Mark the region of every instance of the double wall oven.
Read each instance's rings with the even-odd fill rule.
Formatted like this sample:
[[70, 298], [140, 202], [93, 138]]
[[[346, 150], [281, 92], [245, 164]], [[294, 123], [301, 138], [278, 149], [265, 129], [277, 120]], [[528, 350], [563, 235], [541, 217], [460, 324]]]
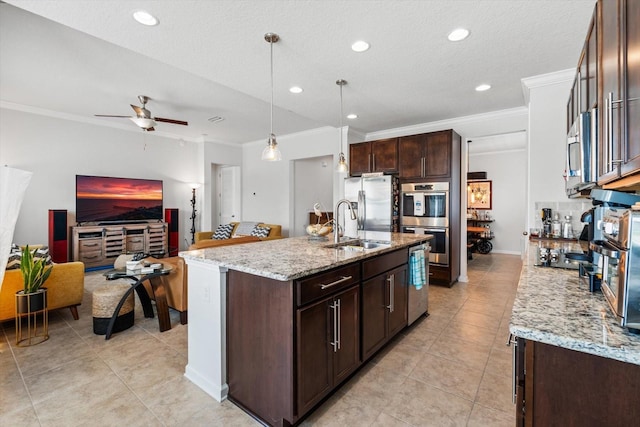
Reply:
[[449, 182], [436, 182], [434, 183], [406, 183], [401, 185], [401, 216], [402, 232], [417, 234], [430, 234], [435, 237], [430, 241], [431, 249], [429, 256], [429, 263], [449, 266]]

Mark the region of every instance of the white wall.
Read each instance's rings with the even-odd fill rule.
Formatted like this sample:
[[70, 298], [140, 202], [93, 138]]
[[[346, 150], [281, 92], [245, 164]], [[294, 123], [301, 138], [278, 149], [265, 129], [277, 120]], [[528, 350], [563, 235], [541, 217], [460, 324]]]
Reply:
[[313, 211], [313, 207], [315, 203], [320, 203], [322, 211], [333, 211], [333, 182], [334, 170], [336, 166], [333, 162], [334, 156], [323, 156], [314, 158], [294, 160], [294, 181], [293, 192], [295, 197], [293, 202], [294, 208], [294, 226], [289, 232], [289, 237], [306, 235], [306, 226], [309, 225], [309, 213]]
[[529, 227], [534, 227], [538, 214], [535, 207], [536, 202], [569, 202], [565, 190], [564, 174], [566, 158], [566, 107], [572, 82], [575, 74], [575, 69], [524, 79], [525, 94], [528, 98], [529, 116], [529, 139], [528, 143], [529, 181], [528, 220]]
[[[294, 221], [293, 184], [294, 175], [293, 166], [295, 160], [327, 156], [333, 156], [331, 164], [335, 163], [338, 152], [340, 139], [339, 129], [331, 127], [324, 127], [306, 132], [283, 136], [276, 136], [282, 155], [282, 162], [267, 162], [261, 160], [261, 154], [266, 144], [266, 139], [243, 145], [242, 202], [242, 220], [249, 221], [259, 221], [283, 225], [283, 236], [289, 236], [289, 230], [295, 227]], [[343, 192], [342, 185], [344, 176], [333, 171], [333, 204]]]
[[163, 180], [164, 192], [164, 207], [180, 209], [179, 216], [181, 249], [184, 249], [184, 237], [188, 235], [189, 225], [191, 190], [188, 183], [197, 181], [199, 168], [197, 143], [179, 141], [139, 131], [127, 131], [2, 108], [0, 112], [0, 165], [6, 165], [33, 172], [33, 177], [27, 189], [14, 234], [14, 242], [21, 244], [48, 243], [48, 209], [67, 209], [69, 213], [69, 225], [75, 225], [75, 175], [79, 174]]
[[[526, 192], [527, 184], [526, 131], [504, 135], [479, 138], [472, 140], [469, 155], [469, 168], [470, 172], [486, 171], [488, 180], [492, 180], [492, 203], [491, 216], [495, 221], [490, 224], [495, 237], [492, 241], [494, 253], [501, 253], [520, 254], [521, 246], [522, 232], [526, 230]], [[482, 152], [474, 152], [471, 148], [478, 145], [484, 145], [489, 147], [512, 148], [507, 150], [477, 148]]]

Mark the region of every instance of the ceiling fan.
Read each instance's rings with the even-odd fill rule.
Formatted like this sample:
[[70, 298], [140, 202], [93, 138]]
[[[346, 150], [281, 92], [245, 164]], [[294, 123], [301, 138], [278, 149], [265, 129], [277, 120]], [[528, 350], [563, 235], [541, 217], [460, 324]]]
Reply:
[[144, 131], [154, 131], [157, 124], [156, 122], [162, 122], [187, 126], [188, 122], [179, 120], [157, 117], [151, 117], [150, 111], [146, 109], [146, 103], [151, 99], [144, 95], [139, 95], [138, 98], [142, 105], [142, 107], [130, 104], [136, 114], [135, 116], [109, 115], [102, 115], [96, 114], [95, 117], [104, 117], [127, 118], [132, 121]]

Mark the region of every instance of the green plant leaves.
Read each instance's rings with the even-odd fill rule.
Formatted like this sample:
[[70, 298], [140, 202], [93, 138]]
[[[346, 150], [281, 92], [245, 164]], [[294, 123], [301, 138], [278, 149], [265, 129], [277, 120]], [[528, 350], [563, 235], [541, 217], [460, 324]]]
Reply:
[[31, 251], [28, 245], [23, 249], [20, 268], [23, 278], [25, 294], [35, 292], [42, 287], [44, 283], [48, 278], [50, 276], [53, 266], [46, 266], [46, 260], [42, 258], [35, 258], [34, 255], [35, 250]]

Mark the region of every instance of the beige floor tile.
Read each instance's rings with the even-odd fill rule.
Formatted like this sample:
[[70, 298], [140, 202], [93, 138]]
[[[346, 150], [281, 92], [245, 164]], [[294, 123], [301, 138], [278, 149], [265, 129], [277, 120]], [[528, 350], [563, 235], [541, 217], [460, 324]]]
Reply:
[[473, 368], [484, 370], [490, 352], [491, 346], [484, 343], [476, 343], [468, 341], [463, 341], [459, 340], [455, 337], [441, 335], [428, 350], [428, 353], [463, 363]]
[[394, 371], [385, 369], [377, 365], [366, 368], [362, 371], [340, 389], [342, 393], [375, 407], [381, 408], [385, 407], [402, 385], [406, 377], [401, 375]]
[[424, 352], [415, 349], [415, 347], [407, 344], [403, 344], [401, 341], [395, 340], [389, 347], [373, 357], [372, 361], [381, 368], [394, 371], [397, 375], [406, 376], [412, 371]]
[[29, 403], [29, 407], [17, 407], [6, 410], [2, 410], [0, 413], [0, 425], [3, 426], [37, 427], [42, 427], [33, 408]]
[[391, 416], [415, 426], [464, 426], [471, 412], [473, 402], [462, 398], [416, 380], [408, 378], [403, 385], [400, 390], [383, 410]]
[[179, 423], [174, 423], [170, 420], [162, 420], [165, 425], [179, 427], [187, 426], [194, 427], [251, 427], [262, 426], [262, 424], [255, 420], [236, 406], [228, 401], [225, 401], [220, 404], [216, 404], [208, 405], [203, 408]]
[[452, 360], [429, 354], [426, 354], [421, 358], [409, 377], [420, 381], [471, 401], [475, 399], [483, 373], [482, 369], [473, 368]]
[[489, 372], [485, 372], [481, 381], [476, 402], [480, 405], [505, 412], [509, 412], [513, 410], [512, 395], [512, 380], [511, 376], [503, 375], [495, 375]]
[[467, 426], [470, 427], [512, 427], [515, 423], [515, 405], [513, 411], [509, 413], [489, 408], [484, 407], [478, 404], [475, 404], [471, 413]]
[[362, 425], [367, 426], [373, 424], [381, 412], [381, 408], [361, 401], [348, 395], [335, 395], [326, 403], [327, 409], [311, 415], [302, 425], [311, 426], [333, 426], [337, 427]]
[[461, 311], [454, 317], [453, 321], [478, 327], [493, 331], [495, 333], [500, 324], [501, 317], [495, 317], [488, 315], [476, 312], [466, 311]]
[[504, 346], [507, 348], [507, 351], [493, 347], [489, 356], [485, 370], [487, 373], [499, 376], [506, 376], [509, 378], [511, 378], [513, 372], [512, 363], [512, 355], [509, 347]]
[[411, 425], [387, 414], [385, 412], [382, 412], [370, 427], [406, 427]]
[[459, 318], [455, 318], [443, 331], [442, 336], [454, 337], [461, 340], [474, 342], [480, 344], [489, 345], [493, 342], [496, 335], [496, 331], [482, 326], [478, 326], [463, 322]]

